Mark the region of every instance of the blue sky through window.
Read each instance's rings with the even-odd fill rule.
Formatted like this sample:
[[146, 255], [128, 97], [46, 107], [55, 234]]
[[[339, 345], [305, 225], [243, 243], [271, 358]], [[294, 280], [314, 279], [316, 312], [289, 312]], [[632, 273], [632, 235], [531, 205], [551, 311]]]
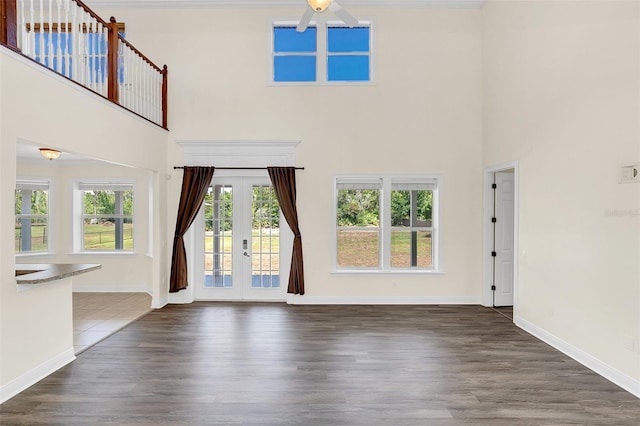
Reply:
[[[365, 82], [371, 80], [370, 60], [371, 56], [371, 39], [369, 26], [363, 26], [352, 28], [341, 26], [316, 27], [310, 26], [303, 32], [297, 32], [294, 26], [284, 26], [274, 25], [273, 30], [273, 81], [278, 82], [317, 82], [319, 77], [323, 80], [334, 82]], [[322, 43], [319, 52], [318, 47], [318, 37], [326, 37], [327, 44]], [[318, 56], [327, 58], [318, 62]]]
[[327, 77], [328, 81], [370, 81], [370, 27], [357, 27], [353, 28], [341, 27], [329, 27], [327, 35], [327, 48], [328, 52], [327, 61]]
[[309, 27], [303, 32], [297, 32], [295, 27], [274, 27], [274, 81], [279, 82], [303, 82], [316, 81], [316, 73], [317, 31], [315, 27]]
[[341, 27], [328, 27], [328, 52], [340, 52], [344, 53], [355, 52], [369, 52], [370, 48], [369, 35], [370, 31], [370, 27], [357, 27], [353, 28]]

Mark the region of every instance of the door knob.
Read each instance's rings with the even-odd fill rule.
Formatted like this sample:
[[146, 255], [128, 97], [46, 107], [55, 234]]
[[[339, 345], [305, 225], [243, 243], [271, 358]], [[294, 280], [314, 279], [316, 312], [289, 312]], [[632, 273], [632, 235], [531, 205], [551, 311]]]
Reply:
[[244, 256], [249, 257], [251, 256], [245, 251], [243, 254]]

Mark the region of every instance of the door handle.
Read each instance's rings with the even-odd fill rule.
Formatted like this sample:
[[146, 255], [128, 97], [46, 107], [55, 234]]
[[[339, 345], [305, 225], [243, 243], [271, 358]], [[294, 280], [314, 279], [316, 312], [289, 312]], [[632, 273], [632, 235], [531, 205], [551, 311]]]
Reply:
[[251, 257], [250, 256], [245, 250], [243, 254], [243, 255], [247, 257]]

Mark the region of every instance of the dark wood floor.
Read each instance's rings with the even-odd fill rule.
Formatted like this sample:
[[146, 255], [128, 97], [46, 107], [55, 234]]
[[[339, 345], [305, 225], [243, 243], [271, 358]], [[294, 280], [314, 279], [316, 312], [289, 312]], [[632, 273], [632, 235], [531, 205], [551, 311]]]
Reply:
[[491, 309], [474, 306], [291, 306], [280, 304], [197, 303], [155, 310], [80, 355], [77, 360], [1, 406], [1, 425], [27, 424], [68, 425], [397, 425], [640, 425], [640, 400], [514, 326], [507, 318]]

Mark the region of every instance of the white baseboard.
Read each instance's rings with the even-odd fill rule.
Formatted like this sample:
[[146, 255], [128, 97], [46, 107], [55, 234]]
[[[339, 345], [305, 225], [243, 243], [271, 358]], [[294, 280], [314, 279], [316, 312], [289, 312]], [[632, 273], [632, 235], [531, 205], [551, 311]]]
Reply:
[[629, 392], [640, 399], [640, 381], [633, 378], [576, 347], [556, 336], [530, 322], [519, 317], [516, 317], [514, 322], [517, 326], [560, 351], [600, 375]]
[[67, 350], [47, 361], [19, 376], [0, 388], [0, 404], [3, 403], [51, 374], [76, 359], [74, 348], [72, 347]]
[[189, 304], [194, 302], [194, 297], [192, 293], [186, 291], [182, 291], [175, 293], [168, 293], [167, 304]]
[[160, 309], [167, 305], [168, 303], [168, 298], [166, 297], [158, 299], [155, 298], [152, 298], [151, 308], [154, 309]]
[[95, 292], [118, 293], [122, 292], [141, 293], [147, 293], [151, 295], [151, 290], [149, 286], [143, 285], [78, 285], [73, 282], [73, 292]]
[[480, 297], [472, 296], [434, 296], [414, 297], [410, 296], [357, 296], [303, 296], [287, 294], [287, 303], [295, 305], [480, 305]]

